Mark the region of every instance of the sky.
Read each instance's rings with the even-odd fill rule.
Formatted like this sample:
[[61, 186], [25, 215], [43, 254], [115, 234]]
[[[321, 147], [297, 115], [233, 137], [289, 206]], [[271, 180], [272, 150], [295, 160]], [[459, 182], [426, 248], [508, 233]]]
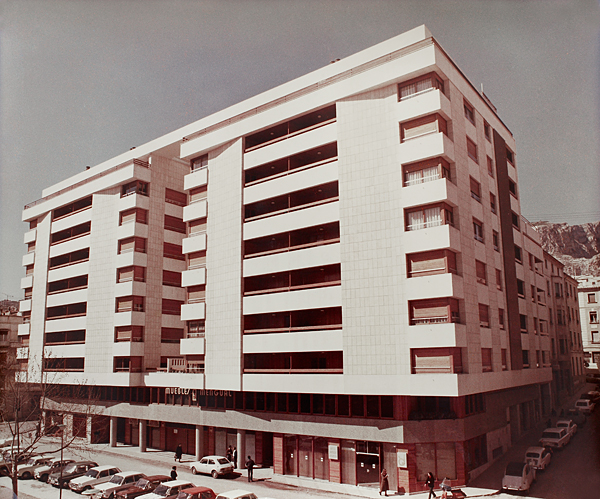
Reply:
[[600, 8], [597, 0], [159, 0], [0, 0], [0, 298], [21, 299], [20, 279], [25, 275], [21, 260], [26, 251], [22, 236], [28, 227], [21, 220], [23, 205], [40, 198], [43, 189], [119, 154], [236, 103], [423, 24], [478, 89], [482, 87], [515, 137], [522, 214], [531, 221], [546, 220], [571, 224], [600, 221], [599, 114], [599, 62]]

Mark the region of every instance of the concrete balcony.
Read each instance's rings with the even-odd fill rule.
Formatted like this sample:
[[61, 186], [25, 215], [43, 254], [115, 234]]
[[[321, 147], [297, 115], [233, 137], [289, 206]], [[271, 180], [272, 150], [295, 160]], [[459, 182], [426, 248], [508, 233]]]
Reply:
[[454, 297], [459, 298], [464, 296], [463, 278], [453, 273], [445, 273], [441, 274], [410, 278], [405, 281], [405, 293], [404, 295], [407, 300], [417, 300], [446, 297]]
[[152, 387], [175, 387], [186, 389], [205, 389], [205, 374], [202, 372], [194, 372], [176, 371], [172, 372], [158, 371], [156, 372], [152, 372], [144, 373], [144, 385]]
[[284, 393], [321, 393], [325, 394], [334, 393], [345, 393], [344, 375], [339, 374], [264, 374], [243, 374], [243, 386], [245, 391], [270, 391]]
[[122, 326], [135, 325], [145, 326], [145, 312], [131, 311], [129, 312], [116, 312], [114, 315], [114, 327]]
[[427, 251], [445, 248], [449, 248], [459, 252], [461, 251], [460, 233], [457, 229], [450, 225], [443, 225], [435, 227], [431, 227], [419, 230], [410, 231], [406, 231], [403, 236], [404, 253], [411, 253]]
[[130, 237], [136, 236], [146, 238], [148, 238], [148, 225], [134, 222], [130, 222], [124, 224], [117, 227], [116, 236], [118, 240]]
[[276, 353], [322, 351], [339, 351], [343, 350], [343, 336], [341, 328], [333, 330], [308, 331], [284, 333], [254, 334], [244, 335], [243, 348], [243, 354], [256, 353]]
[[181, 340], [180, 345], [180, 355], [205, 355], [205, 337], [189, 337]]
[[23, 323], [18, 325], [18, 336], [25, 336], [30, 334], [30, 323]]
[[116, 255], [116, 268], [120, 268], [125, 267], [136, 265], [137, 266], [147, 267], [148, 259], [148, 254], [134, 251], [128, 251], [130, 252], [123, 253]]
[[440, 156], [450, 162], [454, 162], [454, 144], [444, 133], [431, 133], [413, 139], [407, 140], [400, 144], [400, 160], [401, 164], [405, 164]]
[[53, 282], [73, 277], [89, 274], [89, 261], [84, 261], [76, 264], [68, 265], [48, 271], [48, 282]]
[[185, 287], [198, 285], [202, 285], [206, 284], [206, 268], [204, 267], [193, 269], [182, 272], [182, 287]]
[[438, 89], [434, 89], [423, 93], [400, 101], [397, 106], [397, 118], [398, 122], [404, 122], [413, 119], [432, 114], [436, 112], [444, 116], [447, 121], [452, 118], [451, 108], [451, 104], [448, 98]]
[[46, 306], [49, 307], [64, 305], [72, 303], [78, 303], [87, 302], [88, 296], [88, 292], [87, 288], [77, 290], [61, 292], [62, 293], [51, 294], [47, 296]]
[[454, 206], [458, 206], [458, 192], [455, 184], [444, 178], [404, 187], [401, 191], [401, 200], [403, 207], [421, 206], [444, 201]]
[[33, 274], [32, 276], [31, 274], [26, 276], [21, 279], [21, 283], [20, 285], [21, 289], [24, 289], [29, 288], [33, 286]]
[[16, 351], [16, 358], [19, 359], [28, 359], [29, 355], [29, 347], [18, 347]]
[[333, 286], [320, 288], [300, 290], [280, 293], [272, 293], [261, 295], [247, 296], [243, 298], [243, 309], [245, 314], [273, 313], [284, 311], [334, 307], [338, 307], [342, 305], [341, 291], [341, 286]]
[[45, 323], [45, 333], [52, 332], [73, 330], [86, 329], [87, 317], [85, 316], [81, 316], [79, 317], [73, 317], [61, 319], [47, 320]]
[[36, 252], [32, 251], [28, 253], [22, 256], [22, 266], [26, 267], [25, 266], [34, 264], [35, 258], [35, 253]]
[[181, 310], [181, 320], [184, 321], [203, 319], [205, 319], [205, 312], [206, 306], [205, 302], [200, 302], [198, 303], [186, 304], [182, 305]]
[[51, 235], [62, 230], [79, 225], [86, 222], [91, 221], [92, 215], [92, 208], [88, 208], [77, 212], [63, 217], [59, 219], [52, 222], [51, 227]]
[[88, 234], [83, 236], [77, 237], [54, 245], [50, 247], [49, 256], [51, 258], [61, 255], [67, 254], [78, 250], [83, 249], [90, 247], [91, 241], [91, 236], [92, 235]]
[[113, 344], [113, 349], [112, 353], [113, 357], [129, 357], [133, 356], [140, 357], [145, 355], [145, 346], [143, 342], [137, 342], [121, 341]]
[[200, 233], [200, 234], [190, 237], [183, 239], [182, 244], [182, 250], [184, 254], [186, 254], [201, 251], [205, 251], [207, 247], [207, 237], [206, 233]]
[[204, 199], [193, 203], [183, 208], [183, 221], [187, 222], [191, 220], [201, 219], [207, 217], [207, 210], [208, 208], [206, 199]]
[[128, 281], [115, 284], [115, 297], [131, 296], [133, 295], [142, 296], [146, 296], [146, 290], [147, 286], [145, 282], [133, 281]]
[[202, 168], [184, 176], [184, 188], [186, 191], [194, 188], [203, 186], [207, 184], [208, 180], [208, 168]]
[[27, 299], [25, 300], [21, 300], [19, 303], [19, 311], [22, 312], [27, 312], [31, 311], [32, 307], [32, 301], [31, 299]]
[[44, 347], [44, 358], [78, 358], [85, 357], [85, 353], [86, 349], [85, 344], [72, 344], [70, 345], [56, 345], [48, 346]]
[[133, 208], [139, 208], [149, 210], [150, 204], [150, 197], [135, 193], [124, 197], [123, 197], [118, 200], [118, 205], [119, 211], [122, 211]]
[[28, 244], [28, 243], [36, 241], [37, 229], [35, 228], [31, 229], [24, 234], [24, 241], [23, 239], [24, 244]]
[[425, 348], [448, 347], [463, 347], [467, 345], [466, 328], [465, 324], [449, 323], [442, 323], [438, 324], [428, 324], [408, 326], [407, 344], [409, 348]]

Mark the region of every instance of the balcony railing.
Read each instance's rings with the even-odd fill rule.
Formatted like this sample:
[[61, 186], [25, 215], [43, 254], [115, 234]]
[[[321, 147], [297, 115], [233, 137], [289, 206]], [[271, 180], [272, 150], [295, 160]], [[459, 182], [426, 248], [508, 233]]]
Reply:
[[167, 368], [158, 368], [157, 371], [159, 372], [176, 373], [204, 373], [204, 361], [188, 361], [184, 358], [179, 357], [177, 358], [167, 358]]

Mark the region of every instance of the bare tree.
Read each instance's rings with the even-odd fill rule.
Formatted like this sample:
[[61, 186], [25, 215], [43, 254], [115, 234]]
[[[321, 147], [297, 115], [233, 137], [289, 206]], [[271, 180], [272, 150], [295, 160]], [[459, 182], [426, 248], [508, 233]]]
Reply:
[[[0, 365], [0, 378], [3, 388], [0, 400], [0, 421], [4, 435], [9, 436], [5, 441], [3, 460], [0, 464], [0, 472], [11, 477], [14, 495], [18, 497], [18, 473], [17, 466], [39, 452], [40, 447], [44, 447], [44, 453], [60, 452], [68, 448], [83, 451], [89, 449], [87, 440], [80, 437], [87, 435], [87, 425], [89, 417], [96, 417], [97, 406], [93, 403], [94, 389], [81, 380], [74, 384], [65, 384], [65, 373], [58, 370], [47, 371], [43, 368], [53, 364], [46, 359], [46, 366], [30, 358], [26, 371], [20, 369], [20, 365], [14, 357], [8, 356]], [[64, 414], [78, 415], [69, 419], [69, 424], [62, 419]], [[57, 436], [61, 438], [48, 438]]]

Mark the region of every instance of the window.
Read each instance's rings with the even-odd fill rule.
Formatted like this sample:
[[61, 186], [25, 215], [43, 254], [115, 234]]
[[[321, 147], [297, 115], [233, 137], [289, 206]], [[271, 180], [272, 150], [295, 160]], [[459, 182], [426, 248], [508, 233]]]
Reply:
[[427, 91], [438, 89], [443, 93], [444, 91], [444, 84], [442, 79], [435, 73], [429, 73], [429, 74], [398, 84], [398, 98], [400, 101]]
[[166, 286], [181, 287], [181, 273], [165, 270], [163, 268], [163, 273], [162, 284]]
[[494, 250], [499, 252], [500, 251], [499, 240], [499, 234], [497, 231], [493, 231], [493, 244]]
[[120, 240], [118, 244], [118, 253], [121, 254], [136, 251], [134, 252], [146, 253], [146, 239], [139, 237], [132, 237]]
[[502, 280], [502, 274], [501, 270], [497, 269], [495, 269], [496, 273], [496, 286], [498, 290], [502, 290], [503, 289]]
[[128, 282], [132, 281], [145, 282], [145, 267], [137, 266], [131, 266], [117, 269], [117, 282]]
[[516, 184], [510, 178], [509, 181], [509, 193], [515, 197], [517, 197]]
[[474, 162], [478, 163], [477, 145], [470, 139], [467, 136], [467, 151], [468, 155]]
[[515, 259], [518, 263], [522, 264], [522, 250], [519, 246], [515, 245], [514, 248], [515, 255]]
[[35, 241], [33, 242], [28, 243], [27, 248], [27, 252], [30, 253], [35, 251], [36, 243]]
[[484, 395], [481, 393], [478, 394], [468, 395], [464, 397], [465, 405], [465, 415], [470, 415], [485, 412], [484, 401]]
[[180, 343], [180, 341], [184, 336], [184, 329], [179, 328], [161, 327], [161, 343]]
[[208, 166], [208, 154], [205, 154], [201, 156], [191, 160], [191, 172], [194, 172], [199, 170]]
[[538, 329], [539, 327], [538, 318], [536, 317], [533, 318], [534, 326], [534, 334], [538, 334]]
[[207, 221], [206, 217], [201, 219], [198, 219], [188, 222], [188, 234], [190, 237], [198, 235], [207, 231]]
[[[92, 196], [87, 197], [79, 200], [62, 207], [58, 208], [53, 211], [52, 218], [54, 220], [56, 220], [71, 214], [76, 213], [92, 206]], [[30, 229], [36, 228], [37, 224], [37, 220], [35, 220], [30, 223]], [[34, 223], [32, 228], [31, 224]]]
[[183, 301], [167, 299], [162, 298], [162, 314], [169, 315], [180, 315], [181, 306], [184, 302]]
[[482, 371], [485, 372], [490, 372], [493, 370], [492, 367], [492, 349], [490, 348], [483, 348], [481, 349], [482, 359]]
[[527, 350], [523, 350], [522, 352], [523, 366], [524, 368], [528, 368], [530, 367], [529, 362], [529, 351]]
[[187, 288], [187, 303], [195, 303], [204, 301], [206, 296], [205, 285], [198, 285], [196, 286], [191, 286]]
[[[50, 269], [61, 267], [85, 261], [89, 259], [89, 248], [85, 248], [71, 253], [54, 257], [50, 259], [49, 268]], [[28, 274], [33, 273], [33, 265], [28, 265], [26, 268], [26, 273]]]
[[520, 226], [519, 217], [516, 213], [512, 212], [511, 213], [512, 224], [515, 229], [520, 230]]
[[424, 325], [442, 323], [456, 323], [460, 322], [458, 300], [451, 298], [440, 298], [433, 299], [409, 301], [410, 325]]
[[487, 167], [489, 176], [494, 177], [494, 164], [492, 159], [488, 156], [487, 157]]
[[404, 187], [427, 182], [444, 178], [451, 179], [450, 170], [450, 164], [442, 158], [437, 157], [433, 159], [403, 166], [404, 178]]
[[119, 225], [121, 225], [132, 222], [135, 222], [143, 224], [147, 224], [147, 211], [140, 208], [134, 208], [120, 212], [120, 216]]
[[506, 151], [506, 155], [508, 162], [514, 166], [514, 154], [511, 150], [507, 148]]
[[183, 246], [165, 242], [163, 244], [163, 257], [168, 258], [179, 260], [185, 260], [185, 257], [182, 252], [182, 247]]
[[588, 293], [587, 295], [588, 303], [596, 303], [596, 294], [594, 293]]
[[188, 328], [187, 335], [188, 338], [199, 337], [204, 337], [205, 333], [205, 320], [198, 320], [196, 321], [189, 321], [187, 324]]
[[525, 298], [525, 284], [523, 280], [517, 279], [517, 284], [518, 296], [522, 298]]
[[36, 219], [29, 221], [29, 229], [31, 230], [36, 228], [38, 223], [37, 219]]
[[472, 105], [466, 101], [463, 101], [464, 114], [465, 118], [474, 125], [475, 125], [475, 120], [474, 109]]
[[164, 229], [176, 232], [183, 234], [186, 234], [187, 228], [186, 224], [182, 219], [168, 215], [164, 215]]
[[476, 181], [473, 177], [470, 177], [470, 189], [471, 197], [476, 200], [476, 201], [481, 202], [481, 187], [480, 183]]
[[47, 371], [57, 372], [68, 371], [84, 371], [84, 358], [44, 358], [44, 370]]
[[475, 240], [476, 240], [483, 243], [484, 241], [483, 223], [478, 220], [474, 218], [473, 217], [473, 222], [474, 236]]
[[504, 371], [508, 370], [507, 359], [507, 349], [503, 348], [502, 350], [501, 348], [501, 354], [502, 370]]
[[144, 312], [144, 296], [127, 296], [125, 297], [118, 297], [116, 300], [116, 312], [133, 312], [131, 311], [140, 312]]
[[600, 331], [591, 331], [592, 339], [592, 343], [600, 343]]
[[165, 191], [165, 202], [170, 204], [174, 204], [178, 206], [187, 206], [187, 193], [177, 191], [172, 189], [166, 188]]
[[207, 185], [200, 187], [192, 189], [189, 192], [189, 204], [193, 204], [193, 203], [201, 201], [207, 198]]
[[520, 329], [521, 333], [528, 333], [527, 322], [527, 316], [522, 314], [519, 315], [520, 321]]
[[[427, 478], [427, 473], [431, 471], [436, 477], [445, 477], [449, 480], [453, 480], [457, 478], [456, 467], [456, 451], [454, 442], [439, 442], [437, 443], [421, 443], [415, 444], [416, 477], [418, 482], [425, 482]], [[449, 412], [440, 408], [435, 414], [443, 414]], [[438, 419], [440, 415], [433, 418]]]
[[484, 134], [486, 139], [491, 142], [491, 127], [485, 120], [484, 122]]
[[26, 275], [32, 275], [34, 270], [34, 265], [32, 264], [28, 264], [25, 269], [26, 271]]
[[148, 196], [149, 188], [148, 183], [140, 181], [133, 181], [122, 186], [121, 197], [125, 197], [134, 194], [138, 194]]
[[50, 307], [46, 308], [46, 317], [48, 320], [53, 319], [57, 319], [61, 318], [72, 317], [85, 316], [87, 309], [87, 305], [86, 301], [81, 303], [74, 303], [66, 305]]
[[439, 250], [412, 254], [407, 255], [407, 271], [408, 277], [418, 277], [452, 272], [456, 274], [456, 257], [455, 253], [449, 250]]
[[206, 265], [206, 251], [202, 251], [200, 252], [196, 252], [188, 254], [188, 269], [200, 268]]
[[535, 303], [536, 297], [536, 289], [534, 285], [532, 285], [530, 286], [531, 294], [531, 301]]
[[598, 322], [598, 312], [596, 311], [590, 311], [589, 314], [589, 322], [593, 324], [597, 324]]
[[496, 195], [490, 192], [490, 206], [491, 212], [495, 214], [497, 213], [496, 204]]
[[437, 205], [420, 207], [406, 212], [406, 231], [412, 231], [449, 224], [450, 225], [454, 224], [452, 208], [448, 205], [442, 203]]
[[87, 222], [82, 224], [57, 232], [51, 235], [50, 245], [59, 243], [89, 234], [91, 230], [91, 222]]
[[144, 338], [144, 326], [139, 326], [132, 325], [130, 326], [121, 326], [115, 328], [115, 342], [143, 342]]
[[45, 334], [45, 344], [63, 345], [68, 344], [78, 344], [85, 343], [86, 330], [70, 330], [68, 331], [54, 332]]
[[443, 347], [439, 348], [433, 348], [411, 349], [412, 374], [431, 373], [463, 373], [461, 349], [457, 347], [452, 347], [446, 348]]
[[400, 124], [401, 136], [401, 142], [432, 133], [443, 133], [448, 136], [447, 127], [447, 122], [442, 116], [436, 113], [431, 115], [419, 118]]
[[480, 261], [476, 260], [476, 272], [477, 282], [483, 284], [487, 285], [486, 266], [486, 264]]
[[[86, 288], [88, 284], [88, 275], [81, 275], [57, 281], [53, 281], [48, 284], [48, 294], [52, 294], [57, 293], [73, 290]], [[26, 298], [27, 296], [27, 289], [26, 291]]]
[[479, 317], [480, 327], [490, 328], [489, 313], [489, 306], [484, 304], [480, 304], [478, 305], [479, 309]]
[[543, 289], [539, 288], [537, 288], [537, 299], [538, 303], [543, 305], [546, 303], [545, 296], [545, 292]]

